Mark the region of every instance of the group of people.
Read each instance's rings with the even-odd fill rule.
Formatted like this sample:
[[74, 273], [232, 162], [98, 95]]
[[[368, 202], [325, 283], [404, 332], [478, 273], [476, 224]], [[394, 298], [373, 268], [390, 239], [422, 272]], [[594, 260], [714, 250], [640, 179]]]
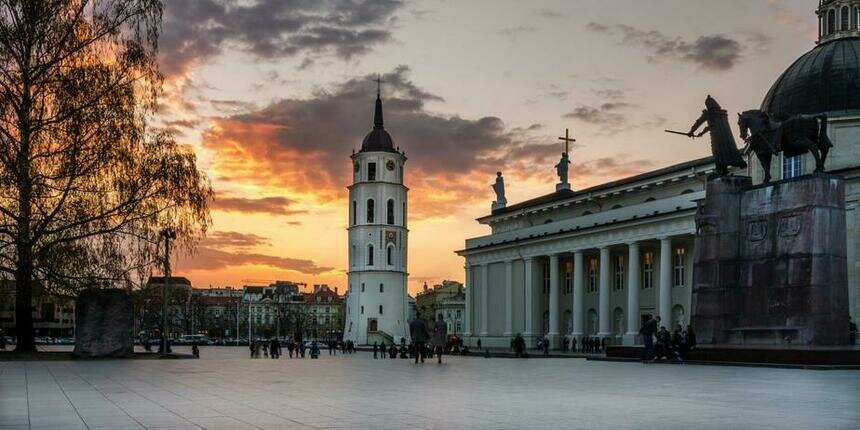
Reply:
[[[282, 354], [282, 346], [280, 340], [273, 338], [268, 340], [262, 339], [253, 340], [249, 344], [250, 358], [260, 358], [262, 357], [274, 359], [279, 359]], [[310, 357], [314, 359], [319, 357], [320, 353], [320, 347], [318, 341], [313, 341], [309, 347], [303, 342], [296, 342], [290, 339], [286, 342], [289, 358], [304, 358], [309, 349]], [[330, 347], [330, 354], [332, 353]]]
[[[431, 338], [426, 323], [421, 319], [420, 314], [416, 313], [416, 317], [410, 324], [410, 334], [412, 341], [412, 348], [414, 355], [415, 363], [424, 363], [425, 359], [428, 355], [432, 358], [434, 349], [438, 358], [437, 363], [442, 363], [442, 357], [448, 340], [447, 325], [444, 321], [442, 314], [439, 314], [433, 325], [433, 333]], [[433, 349], [426, 343], [432, 340]]]
[[401, 343], [399, 347], [393, 343], [389, 345], [384, 342], [374, 342], [373, 347], [373, 358], [376, 359], [380, 358], [383, 359], [388, 358], [395, 359], [399, 357], [403, 359], [407, 359], [414, 355], [414, 344], [407, 347], [404, 339], [401, 339]]
[[657, 359], [684, 361], [688, 352], [696, 347], [697, 342], [695, 333], [691, 325], [687, 325], [685, 329], [680, 323], [671, 334], [666, 327], [660, 325], [661, 318], [659, 316], [652, 318], [643, 325], [639, 332], [643, 339], [644, 347], [642, 361], [649, 364]]

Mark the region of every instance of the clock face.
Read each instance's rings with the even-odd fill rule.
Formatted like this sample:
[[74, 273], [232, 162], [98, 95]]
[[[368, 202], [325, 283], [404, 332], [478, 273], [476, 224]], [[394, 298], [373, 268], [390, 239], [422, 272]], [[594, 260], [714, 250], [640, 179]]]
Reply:
[[393, 160], [388, 160], [386, 163], [386, 167], [389, 171], [393, 171], [395, 167], [395, 164]]
[[359, 162], [355, 162], [354, 165], [354, 169], [357, 173], [360, 169], [360, 164]]

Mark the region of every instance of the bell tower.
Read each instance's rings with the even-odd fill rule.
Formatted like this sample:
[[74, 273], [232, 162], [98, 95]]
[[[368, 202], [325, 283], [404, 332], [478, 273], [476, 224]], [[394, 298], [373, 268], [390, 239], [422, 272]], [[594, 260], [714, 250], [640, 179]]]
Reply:
[[348, 297], [344, 331], [344, 339], [360, 344], [371, 344], [375, 342], [398, 343], [404, 337], [408, 342], [407, 261], [408, 238], [407, 221], [407, 188], [404, 184], [405, 153], [395, 148], [391, 137], [384, 127], [382, 103], [379, 86], [382, 82], [377, 78], [377, 97], [375, 103], [373, 129], [366, 135], [359, 151], [352, 154], [353, 183], [349, 187], [349, 226]]
[[820, 0], [817, 13], [819, 20], [819, 35], [818, 44], [824, 43], [833, 40], [848, 37], [860, 37], [860, 6], [855, 0]]

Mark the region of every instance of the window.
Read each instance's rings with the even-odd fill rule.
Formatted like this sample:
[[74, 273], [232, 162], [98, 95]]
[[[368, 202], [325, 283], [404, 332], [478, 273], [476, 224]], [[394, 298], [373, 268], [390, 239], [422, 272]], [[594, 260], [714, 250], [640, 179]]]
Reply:
[[364, 314], [364, 307], [363, 304], [360, 308], [360, 314]]
[[849, 13], [849, 7], [847, 6], [843, 6], [840, 15], [841, 15], [840, 20], [840, 29], [844, 31], [850, 30], [849, 29], [850, 20]]
[[654, 252], [648, 251], [643, 254], [643, 269], [641, 289], [649, 289], [653, 288], [654, 259]]
[[623, 255], [619, 255], [614, 258], [615, 268], [614, 290], [623, 290], [624, 286], [624, 276], [625, 272], [624, 267], [624, 263], [625, 263]]
[[389, 246], [387, 249], [387, 264], [389, 265], [393, 265], [393, 246]]
[[683, 287], [685, 284], [686, 272], [685, 268], [686, 258], [686, 248], [676, 248], [674, 255], [674, 287]]
[[368, 164], [368, 181], [375, 181], [376, 179], [376, 164], [375, 162], [371, 162], [369, 163]]
[[379, 285], [379, 292], [382, 293], [384, 292], [384, 285], [385, 284], [381, 283]]
[[387, 202], [387, 224], [392, 225], [394, 224], [394, 200], [390, 198]]
[[802, 155], [791, 157], [783, 157], [782, 167], [783, 173], [783, 179], [787, 179], [797, 177], [801, 175], [803, 167], [802, 164]]
[[544, 261], [543, 268], [543, 294], [549, 294], [550, 288], [550, 265], [548, 260]]
[[565, 265], [564, 281], [565, 285], [565, 294], [571, 294], [572, 290], [572, 276], [573, 266], [572, 262], [566, 262]]
[[835, 10], [832, 9], [828, 11], [827, 18], [827, 27], [826, 34], [829, 35], [833, 34], [835, 30], [836, 26], [836, 19]]
[[353, 225], [357, 224], [357, 203], [358, 202], [354, 201], [352, 203], [352, 223]]
[[373, 199], [368, 199], [367, 201], [367, 205], [366, 222], [370, 223], [374, 223], [375, 203]]
[[368, 246], [367, 265], [371, 266], [374, 265], [374, 248], [372, 244]]
[[383, 305], [379, 305], [379, 313], [380, 315], [383, 314]]
[[456, 310], [456, 319], [461, 319], [461, 310]]
[[597, 291], [598, 260], [593, 258], [588, 260], [588, 292], [592, 293]]
[[365, 285], [363, 282], [361, 285], [361, 292], [365, 292]]

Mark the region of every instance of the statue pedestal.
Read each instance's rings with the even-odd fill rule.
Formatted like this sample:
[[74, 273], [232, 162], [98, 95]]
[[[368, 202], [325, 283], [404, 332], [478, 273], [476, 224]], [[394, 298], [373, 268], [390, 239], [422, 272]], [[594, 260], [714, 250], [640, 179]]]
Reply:
[[570, 184], [566, 182], [562, 183], [557, 183], [556, 186], [556, 191], [566, 190], [570, 190]]
[[497, 201], [493, 201], [491, 205], [491, 211], [496, 211], [494, 210], [502, 209], [506, 207], [506, 201], [499, 202]]
[[705, 199], [701, 201], [697, 212], [693, 280], [693, 324], [700, 344], [741, 345], [846, 345], [849, 339], [848, 320], [847, 258], [844, 179], [834, 175], [815, 174], [752, 187], [750, 177], [720, 176], [708, 179]]

